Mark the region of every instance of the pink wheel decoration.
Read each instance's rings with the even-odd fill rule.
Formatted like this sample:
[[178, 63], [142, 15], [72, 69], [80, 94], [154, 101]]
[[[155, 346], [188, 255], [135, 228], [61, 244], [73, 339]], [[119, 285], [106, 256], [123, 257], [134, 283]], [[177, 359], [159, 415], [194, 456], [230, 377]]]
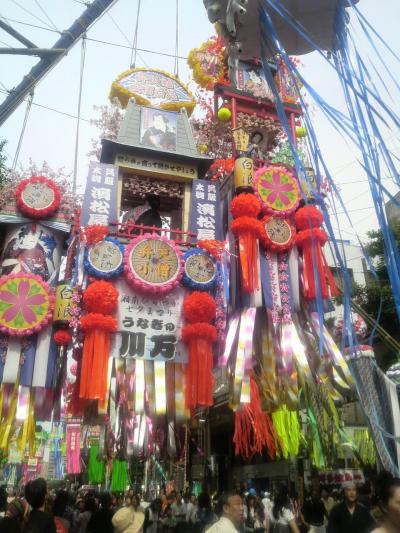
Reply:
[[272, 215], [267, 215], [261, 220], [262, 228], [262, 233], [261, 242], [266, 249], [276, 253], [280, 253], [291, 249], [295, 243], [296, 230], [293, 224], [287, 219], [286, 219]]
[[143, 294], [148, 294], [152, 296], [160, 297], [172, 291], [178, 284], [182, 277], [183, 271], [183, 260], [181, 252], [173, 241], [155, 234], [146, 234], [136, 238], [127, 246], [124, 257], [125, 273], [128, 280], [134, 289]]
[[36, 219], [43, 219], [53, 216], [59, 208], [61, 196], [60, 190], [56, 184], [51, 180], [43, 176], [33, 176], [24, 180], [17, 186], [16, 193], [16, 203], [18, 208], [25, 217]]
[[262, 203], [264, 213], [285, 217], [291, 214], [297, 209], [301, 196], [300, 190], [295, 176], [291, 170], [285, 166], [272, 164], [261, 168], [255, 173], [254, 180], [254, 191]]
[[18, 273], [0, 277], [0, 332], [15, 336], [24, 336], [31, 335], [38, 332], [44, 328], [51, 319], [54, 305], [54, 295], [52, 290], [49, 285], [38, 276], [28, 273]]

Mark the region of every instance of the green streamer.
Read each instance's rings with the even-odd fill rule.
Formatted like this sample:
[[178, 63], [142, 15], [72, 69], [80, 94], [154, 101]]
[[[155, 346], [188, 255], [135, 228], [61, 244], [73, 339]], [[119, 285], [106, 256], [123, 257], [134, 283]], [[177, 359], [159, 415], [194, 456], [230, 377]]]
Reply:
[[124, 492], [128, 484], [128, 479], [127, 462], [125, 461], [114, 458], [113, 461], [112, 473], [111, 484], [111, 492]]
[[89, 484], [99, 484], [103, 482], [105, 473], [105, 465], [103, 461], [98, 459], [99, 453], [100, 448], [98, 444], [92, 444], [90, 448], [89, 457], [89, 463], [88, 472]]
[[[280, 442], [281, 446], [278, 446], [278, 456], [282, 456], [285, 460], [289, 457], [296, 457], [298, 454], [300, 443], [302, 436], [298, 419], [297, 412], [292, 410], [288, 410], [286, 405], [283, 405], [280, 409], [272, 413], [272, 421]], [[281, 455], [279, 452], [279, 447], [281, 450]]]

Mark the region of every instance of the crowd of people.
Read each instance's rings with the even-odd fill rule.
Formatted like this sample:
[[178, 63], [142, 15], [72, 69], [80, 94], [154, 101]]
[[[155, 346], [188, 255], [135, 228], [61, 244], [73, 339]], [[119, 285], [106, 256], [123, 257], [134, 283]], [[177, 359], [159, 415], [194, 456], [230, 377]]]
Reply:
[[363, 491], [359, 496], [353, 483], [344, 484], [341, 500], [338, 491], [332, 493], [325, 487], [314, 486], [301, 505], [289, 495], [286, 486], [280, 486], [272, 497], [268, 492], [259, 493], [252, 487], [245, 495], [238, 492], [224, 493], [211, 499], [208, 494], [202, 493], [198, 497], [173, 491], [168, 494], [162, 494], [150, 502], [143, 500], [134, 491], [128, 491], [125, 495], [107, 493], [81, 492], [73, 494], [61, 489], [55, 493], [48, 492], [46, 481], [40, 478], [28, 483], [21, 497], [7, 497], [4, 487], [0, 489], [0, 524], [0, 533], [205, 533], [296, 533], [304, 532], [319, 533], [400, 533], [400, 480], [384, 473], [375, 486], [375, 492]]

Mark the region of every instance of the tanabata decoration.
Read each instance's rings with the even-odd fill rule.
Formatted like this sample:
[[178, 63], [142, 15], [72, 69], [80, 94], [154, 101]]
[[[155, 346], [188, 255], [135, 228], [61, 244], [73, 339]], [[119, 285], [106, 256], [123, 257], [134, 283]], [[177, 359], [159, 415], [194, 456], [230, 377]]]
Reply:
[[128, 280], [134, 289], [143, 294], [157, 297], [161, 297], [170, 292], [177, 286], [181, 279], [183, 272], [183, 263], [182, 254], [174, 242], [158, 235], [152, 234], [146, 234], [133, 239], [126, 249], [124, 261], [125, 265], [125, 272]]
[[133, 68], [121, 73], [112, 84], [110, 95], [110, 99], [118, 98], [123, 108], [127, 106], [130, 98], [134, 98], [138, 105], [149, 106], [165, 110], [174, 111], [185, 109], [190, 116], [196, 104], [196, 100], [188, 89], [177, 77], [157, 69], [139, 68]]
[[109, 230], [108, 226], [97, 224], [92, 225], [83, 227], [80, 232], [80, 238], [87, 246], [93, 245], [100, 242], [108, 236]]
[[189, 52], [188, 59], [188, 64], [192, 70], [193, 74], [193, 78], [196, 83], [205, 89], [212, 90], [217, 83], [224, 84], [229, 83], [226, 77], [227, 71], [224, 60], [225, 48], [222, 38], [219, 36], [214, 36], [204, 43], [198, 48], [193, 49]]
[[259, 288], [258, 245], [258, 241], [262, 235], [263, 228], [261, 223], [257, 218], [261, 210], [261, 203], [253, 194], [241, 193], [232, 200], [230, 208], [234, 219], [231, 223], [230, 228], [234, 235], [238, 237], [239, 245], [239, 253], [241, 268], [243, 288], [245, 292], [252, 293]]
[[289, 220], [271, 215], [266, 215], [261, 221], [263, 230], [261, 236], [261, 242], [265, 249], [269, 250], [276, 253], [280, 253], [291, 249], [295, 245], [296, 230], [294, 226]]
[[23, 215], [29, 218], [38, 219], [43, 219], [53, 216], [57, 211], [59, 207], [61, 198], [60, 188], [51, 180], [43, 176], [33, 176], [22, 181], [16, 188], [16, 203], [18, 208]]
[[[359, 340], [365, 339], [368, 334], [368, 327], [365, 321], [362, 316], [356, 313], [350, 313], [349, 320], [346, 325], [346, 329], [350, 330], [351, 325], [357, 338]], [[334, 338], [339, 339], [343, 334], [344, 320], [343, 316], [340, 316], [335, 319], [333, 329]]]
[[271, 459], [274, 459], [276, 454], [276, 434], [271, 420], [268, 414], [262, 411], [258, 387], [254, 377], [250, 376], [250, 403], [242, 403], [235, 413], [235, 430], [233, 440], [235, 447], [235, 455], [240, 455], [245, 459], [250, 459], [257, 454], [261, 455], [265, 447]]
[[123, 273], [124, 269], [124, 265], [123, 261], [124, 255], [124, 246], [117, 240], [111, 237], [106, 237], [85, 249], [84, 260], [84, 266], [89, 275], [102, 279], [109, 279], [117, 277]]
[[214, 288], [217, 278], [217, 264], [213, 257], [203, 249], [195, 248], [187, 251], [184, 256], [184, 271], [182, 281], [184, 284], [192, 289], [209, 291]]
[[38, 332], [44, 328], [51, 319], [54, 303], [54, 295], [49, 285], [38, 276], [28, 273], [18, 273], [0, 277], [0, 332], [13, 336], [24, 336], [31, 335]]
[[208, 294], [204, 292], [195, 291], [186, 298], [183, 304], [183, 314], [184, 318], [187, 323], [182, 329], [182, 339], [188, 346], [189, 350], [189, 359], [186, 371], [186, 407], [192, 409], [199, 406], [204, 407], [213, 405], [213, 376], [212, 372], [213, 364], [213, 356], [212, 345], [217, 339], [217, 330], [211, 323], [215, 320], [216, 312], [216, 304], [213, 298]]
[[279, 216], [286, 217], [291, 214], [297, 209], [301, 196], [298, 184], [295, 176], [290, 169], [282, 165], [276, 165], [272, 164], [261, 168], [254, 174], [254, 187], [255, 193], [262, 203], [263, 211], [267, 214], [272, 214]]
[[322, 298], [336, 297], [340, 294], [335, 283], [327, 261], [323, 253], [322, 246], [327, 242], [327, 236], [324, 230], [320, 227], [323, 222], [323, 215], [314, 205], [307, 205], [298, 209], [294, 216], [295, 225], [298, 231], [296, 238], [296, 245], [302, 249], [303, 253], [304, 285], [303, 290], [305, 299], [315, 300], [317, 296], [317, 285], [314, 273], [317, 273]]
[[54, 333], [53, 337], [56, 344], [61, 347], [67, 347], [70, 343], [72, 339], [72, 335], [68, 329], [59, 329]]
[[81, 317], [80, 325], [85, 335], [82, 359], [82, 367], [80, 381], [80, 397], [87, 399], [98, 399], [101, 403], [105, 402], [108, 386], [108, 371], [110, 344], [110, 334], [117, 330], [117, 320], [111, 315], [116, 309], [118, 302], [118, 292], [110, 282], [101, 280], [94, 282], [88, 286], [83, 295], [83, 305], [87, 314]]

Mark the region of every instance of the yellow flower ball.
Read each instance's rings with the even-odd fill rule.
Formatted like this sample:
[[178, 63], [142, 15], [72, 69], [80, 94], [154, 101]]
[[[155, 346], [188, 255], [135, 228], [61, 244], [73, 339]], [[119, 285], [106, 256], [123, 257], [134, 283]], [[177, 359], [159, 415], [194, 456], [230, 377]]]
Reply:
[[297, 127], [296, 130], [296, 136], [299, 138], [303, 138], [307, 136], [307, 129], [304, 127]]
[[229, 108], [223, 107], [218, 110], [218, 119], [222, 122], [228, 122], [231, 118], [231, 111]]
[[198, 148], [200, 153], [204, 154], [205, 153], [206, 153], [208, 149], [207, 145], [203, 144], [200, 144]]

